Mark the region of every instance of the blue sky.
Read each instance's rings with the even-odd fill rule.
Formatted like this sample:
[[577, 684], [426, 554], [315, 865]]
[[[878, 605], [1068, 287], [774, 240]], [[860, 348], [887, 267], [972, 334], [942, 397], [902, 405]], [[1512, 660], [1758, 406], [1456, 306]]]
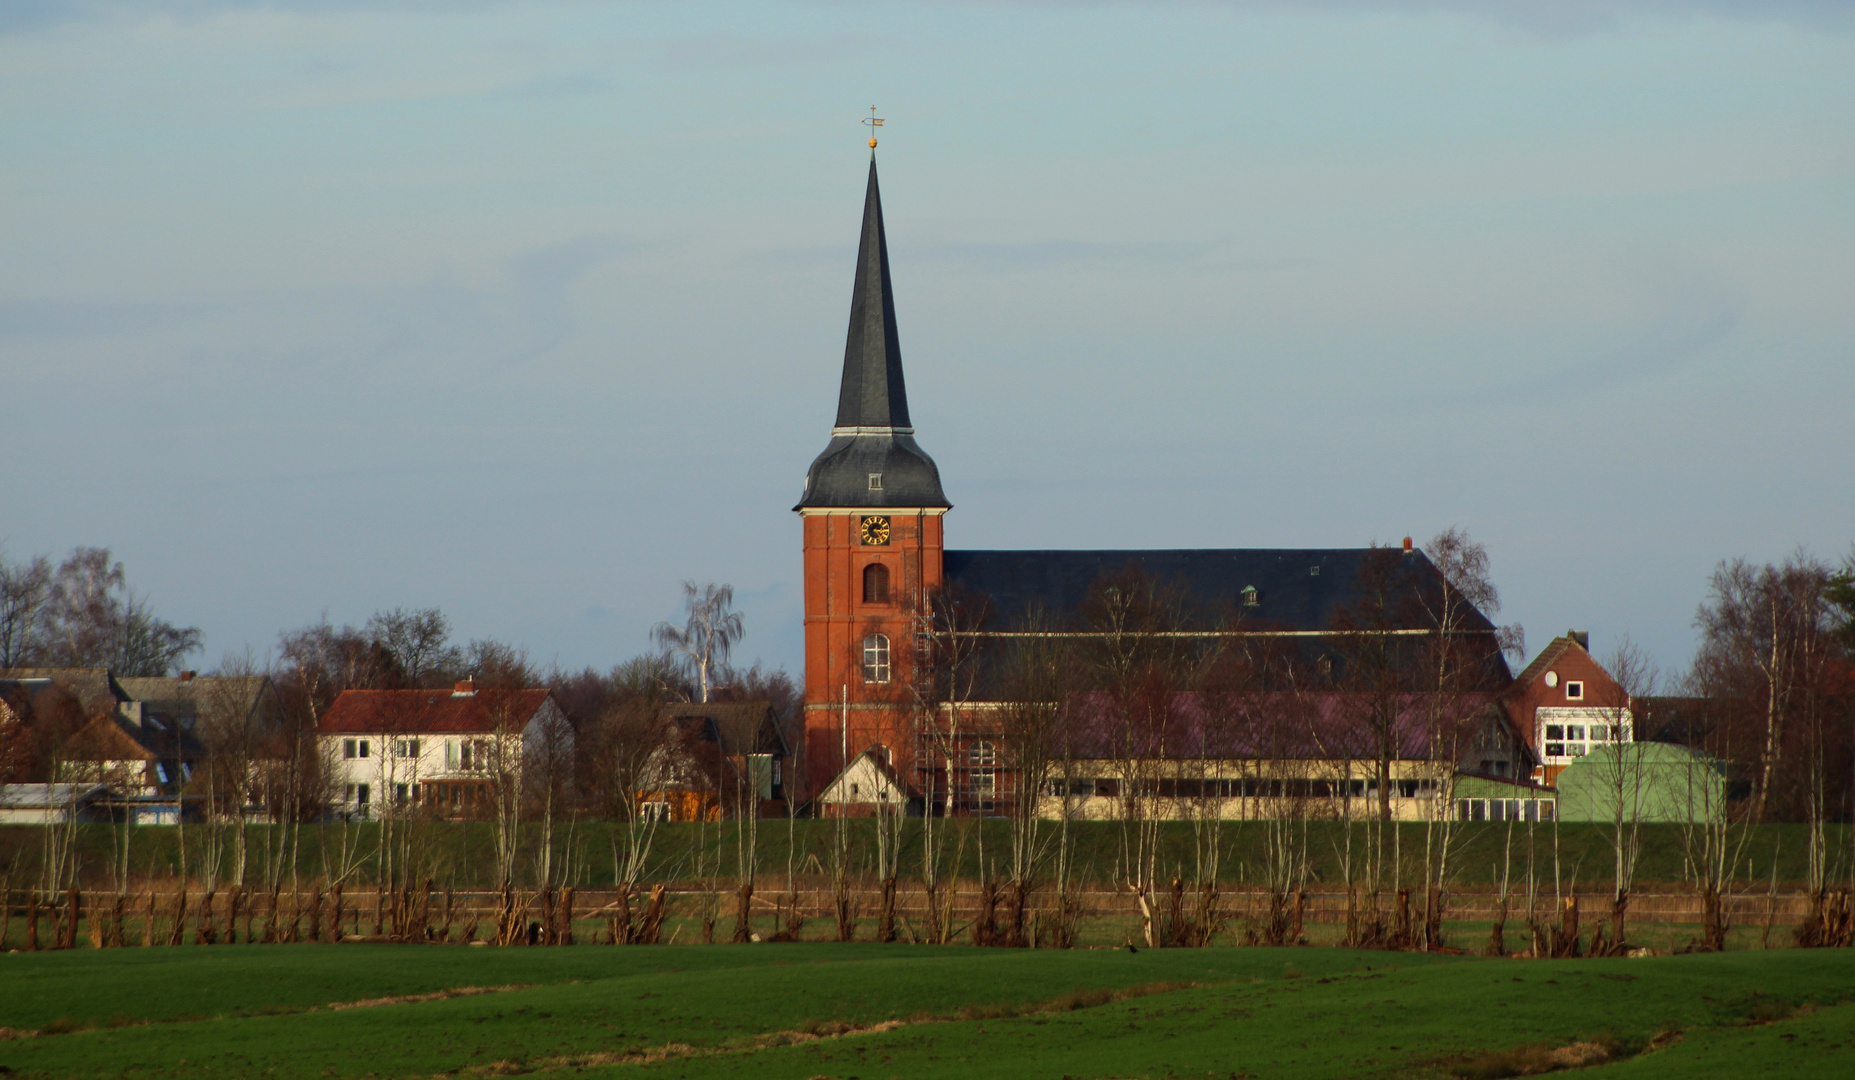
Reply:
[[0, 535], [9, 557], [107, 544], [166, 616], [207, 630], [208, 654], [271, 647], [278, 630], [398, 605], [443, 607], [461, 636], [511, 639], [542, 663], [604, 666], [646, 648], [649, 625], [675, 612], [681, 578], [733, 582], [749, 628], [741, 657], [798, 667], [798, 522], [789, 510], [833, 417], [866, 155], [858, 119], [873, 102], [887, 119], [880, 152], [902, 340], [919, 440], [943, 467], [952, 547], [1360, 546], [1462, 526], [1490, 546], [1507, 620], [1524, 622], [1534, 649], [1567, 627], [1590, 628], [1600, 654], [1628, 632], [1670, 673], [1686, 666], [1708, 572], [1723, 557], [1845, 556], [1855, 525], [1855, 4], [1345, 2], [1078, 4], [115, 3], [32, 0], [0, 8]]

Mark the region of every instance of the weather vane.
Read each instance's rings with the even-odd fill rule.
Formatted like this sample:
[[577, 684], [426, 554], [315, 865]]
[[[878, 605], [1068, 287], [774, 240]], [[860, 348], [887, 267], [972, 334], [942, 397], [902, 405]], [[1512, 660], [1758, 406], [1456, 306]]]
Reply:
[[870, 106], [870, 117], [864, 119], [859, 122], [870, 127], [871, 133], [869, 145], [872, 150], [877, 147], [876, 128], [883, 126], [884, 120], [876, 116], [876, 106]]

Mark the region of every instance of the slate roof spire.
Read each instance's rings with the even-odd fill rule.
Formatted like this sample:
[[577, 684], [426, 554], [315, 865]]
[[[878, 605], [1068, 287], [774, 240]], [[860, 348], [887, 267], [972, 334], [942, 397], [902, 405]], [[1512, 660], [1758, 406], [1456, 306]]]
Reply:
[[831, 441], [808, 470], [805, 493], [796, 509], [812, 507], [878, 508], [949, 508], [934, 461], [915, 443], [907, 404], [876, 165], [872, 154], [853, 290], [838, 409]]
[[872, 152], [853, 290], [835, 433], [856, 434], [863, 429], [910, 429], [876, 164]]

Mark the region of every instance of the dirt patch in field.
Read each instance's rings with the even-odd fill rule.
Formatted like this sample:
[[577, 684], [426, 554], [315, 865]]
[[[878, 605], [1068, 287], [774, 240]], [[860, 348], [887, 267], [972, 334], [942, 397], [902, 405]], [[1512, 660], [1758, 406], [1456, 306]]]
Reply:
[[1079, 990], [1045, 1001], [966, 1007], [948, 1014], [921, 1014], [909, 1018], [860, 1023], [825, 1021], [809, 1023], [802, 1028], [768, 1032], [717, 1046], [698, 1047], [676, 1042], [656, 1047], [635, 1047], [620, 1051], [599, 1051], [529, 1061], [503, 1060], [464, 1070], [463, 1075], [505, 1076], [602, 1066], [647, 1064], [669, 1060], [738, 1054], [823, 1041], [879, 1034], [911, 1026], [1051, 1014], [1089, 1008], [1129, 999], [1210, 985], [1199, 981], [1145, 984], [1121, 989]]
[[425, 993], [391, 996], [347, 1002], [331, 1003], [323, 1007], [330, 1011], [337, 1011], [433, 1001], [506, 992], [532, 988], [532, 984], [511, 984], [497, 987], [459, 987]]

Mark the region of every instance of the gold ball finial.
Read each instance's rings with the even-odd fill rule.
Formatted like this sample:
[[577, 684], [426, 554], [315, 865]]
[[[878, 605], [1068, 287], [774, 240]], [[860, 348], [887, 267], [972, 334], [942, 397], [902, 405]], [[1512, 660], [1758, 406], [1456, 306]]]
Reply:
[[871, 149], [877, 148], [877, 139], [872, 137], [869, 141], [869, 145]]
[[877, 147], [877, 141], [875, 134], [876, 129], [883, 125], [883, 118], [876, 117], [876, 107], [871, 105], [870, 110], [871, 115], [860, 122], [870, 128], [872, 134], [868, 144], [873, 151]]

